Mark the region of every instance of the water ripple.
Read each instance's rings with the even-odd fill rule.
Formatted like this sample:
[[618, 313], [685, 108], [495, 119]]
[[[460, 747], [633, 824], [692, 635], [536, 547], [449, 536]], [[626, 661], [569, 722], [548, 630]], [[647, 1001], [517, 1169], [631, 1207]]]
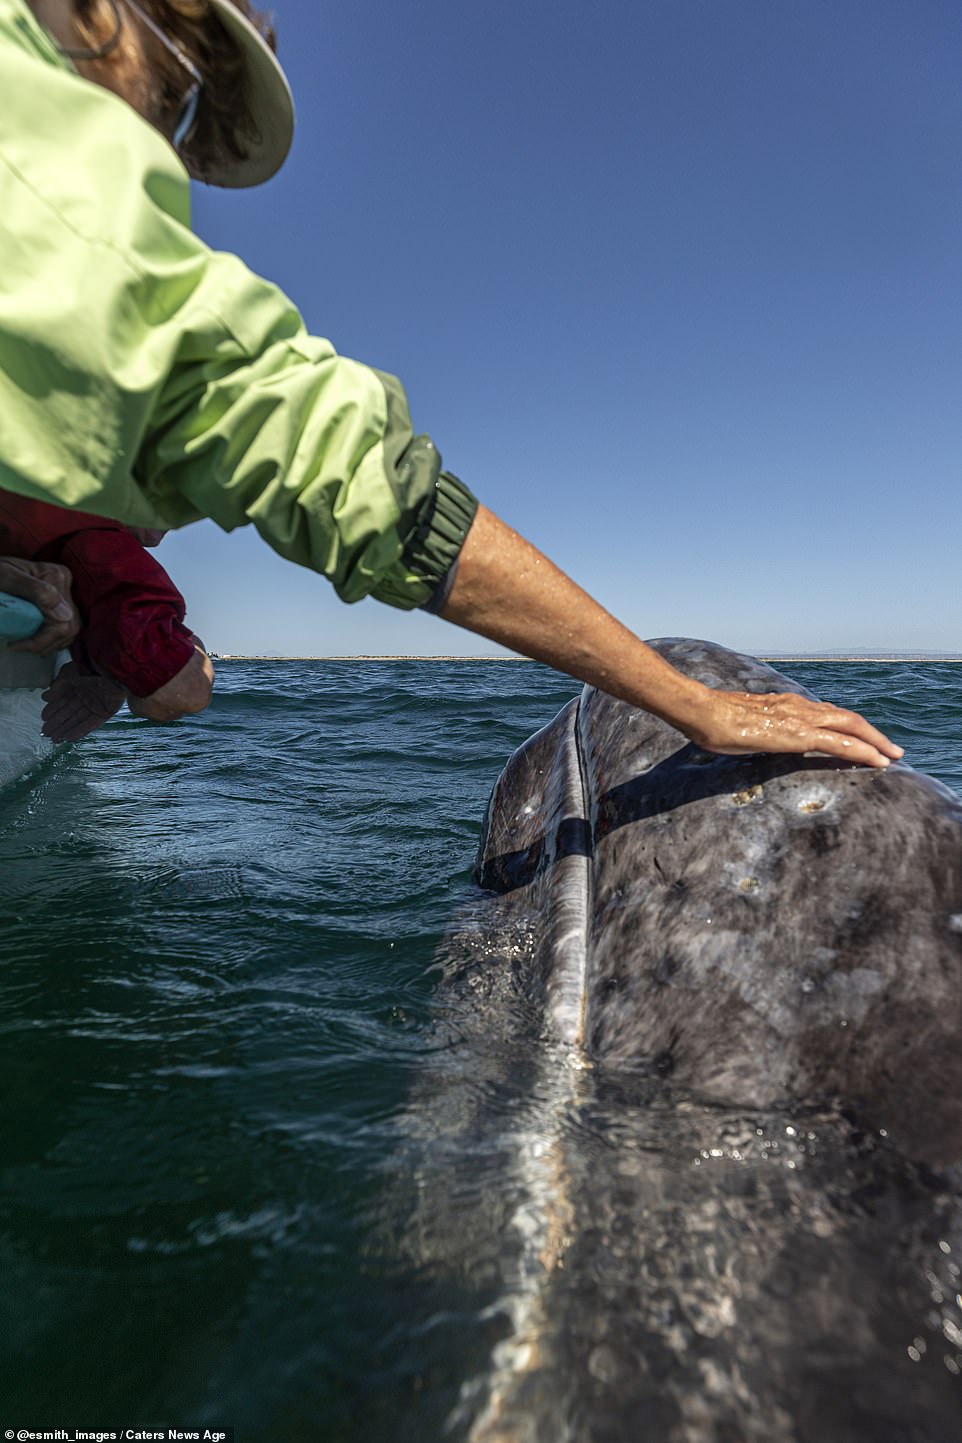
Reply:
[[[893, 1233], [912, 1237], [917, 1273], [900, 1277], [905, 1299], [921, 1280], [926, 1304], [898, 1349], [911, 1378], [962, 1367], [962, 1330], [950, 1219], [937, 1237], [923, 1226], [926, 1179], [916, 1179], [886, 1220], [888, 1155], [866, 1142], [856, 1185], [819, 1190], [850, 1138], [839, 1118], [723, 1116], [683, 1098], [662, 1109], [630, 1079], [586, 1079], [560, 1098], [551, 1069], [531, 1067], [536, 1016], [514, 992], [511, 1036], [473, 1036], [457, 1007], [436, 997], [435, 951], [447, 918], [466, 885], [489, 787], [508, 753], [576, 693], [573, 682], [528, 663], [221, 663], [211, 711], [171, 729], [120, 717], [0, 797], [0, 1010], [4, 1188], [0, 1202], [0, 1338], [9, 1417], [83, 1418], [96, 1427], [134, 1416], [165, 1426], [232, 1423], [245, 1443], [393, 1443], [443, 1437], [447, 1421], [480, 1406], [462, 1388], [512, 1331], [502, 1286], [506, 1247], [539, 1223], [524, 1212], [532, 1177], [557, 1190], [557, 1229], [538, 1244], [563, 1261], [565, 1191], [610, 1173], [652, 1233], [644, 1255], [600, 1202], [594, 1232], [579, 1239], [580, 1265], [622, 1312], [638, 1365], [636, 1436], [662, 1437], [664, 1338], [682, 1339], [705, 1387], [721, 1364], [713, 1341], [725, 1327], [708, 1279], [739, 1229], [751, 1232], [741, 1287], [795, 1288], [825, 1323], [827, 1303], [812, 1279], [842, 1258], [834, 1241], [863, 1228], [867, 1246], [888, 1257]], [[814, 691], [864, 711], [906, 746], [912, 764], [962, 788], [960, 667], [806, 664], [787, 668]], [[612, 1389], [624, 1388], [625, 1344], [598, 1326], [579, 1340], [602, 1419]], [[780, 1263], [770, 1258], [787, 1208], [797, 1239]], [[674, 1246], [689, 1272], [675, 1292], [662, 1262]], [[854, 1376], [839, 1344], [839, 1387]], [[529, 1176], [512, 1175], [524, 1139]]]

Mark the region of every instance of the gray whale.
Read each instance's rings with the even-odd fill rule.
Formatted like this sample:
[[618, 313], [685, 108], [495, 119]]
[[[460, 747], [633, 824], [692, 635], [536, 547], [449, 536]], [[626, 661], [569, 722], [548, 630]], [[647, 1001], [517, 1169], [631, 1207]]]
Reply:
[[[841, 1102], [916, 1158], [939, 1165], [962, 1160], [962, 802], [948, 788], [900, 763], [882, 772], [825, 759], [757, 754], [739, 758], [705, 753], [661, 720], [589, 688], [511, 758], [491, 794], [477, 866], [479, 884], [497, 897], [488, 908], [492, 922], [523, 913], [538, 920], [535, 965], [544, 987], [548, 1025], [602, 1066], [647, 1069], [704, 1099], [735, 1106]], [[652, 643], [673, 665], [712, 687], [753, 692], [809, 692], [761, 662], [702, 641], [668, 640]]]
[[[875, 772], [819, 758], [707, 755], [659, 720], [588, 689], [512, 756], [492, 793], [478, 853], [475, 887], [453, 920], [442, 953], [431, 1053], [403, 1119], [404, 1150], [390, 1165], [408, 1189], [392, 1192], [387, 1228], [415, 1261], [409, 1292], [413, 1332], [436, 1340], [423, 1371], [436, 1381], [437, 1436], [470, 1443], [949, 1443], [962, 1419], [962, 1174], [962, 1089], [962, 807], [953, 792], [901, 765]], [[700, 641], [655, 642], [675, 665], [714, 686], [754, 691], [802, 689], [761, 663]], [[414, 1300], [430, 1278], [423, 1319]], [[398, 1425], [399, 1443], [424, 1435]]]

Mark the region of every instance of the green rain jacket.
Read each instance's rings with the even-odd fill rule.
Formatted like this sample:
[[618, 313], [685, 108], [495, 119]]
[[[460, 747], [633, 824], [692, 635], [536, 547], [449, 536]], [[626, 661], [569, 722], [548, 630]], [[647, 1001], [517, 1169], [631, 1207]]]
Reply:
[[399, 382], [336, 353], [328, 341], [309, 336], [293, 304], [231, 255], [212, 252], [190, 231], [189, 177], [169, 144], [122, 100], [77, 75], [22, 0], [0, 2], [0, 487], [141, 525], [177, 527], [206, 516], [228, 530], [251, 522], [280, 555], [326, 575], [346, 602], [370, 596], [407, 609], [429, 601], [458, 555], [478, 504], [460, 481], [441, 470], [439, 454], [428, 437], [415, 437]]

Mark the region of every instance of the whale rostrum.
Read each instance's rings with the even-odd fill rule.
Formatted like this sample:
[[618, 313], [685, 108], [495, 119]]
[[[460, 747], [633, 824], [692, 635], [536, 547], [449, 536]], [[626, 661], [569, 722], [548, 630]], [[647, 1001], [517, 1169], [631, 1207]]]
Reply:
[[[422, 1370], [437, 1381], [437, 1436], [469, 1443], [940, 1443], [958, 1434], [962, 1380], [962, 806], [952, 791], [899, 763], [879, 772], [818, 757], [707, 754], [657, 718], [588, 688], [512, 756], [494, 787], [483, 828], [475, 880], [446, 933], [430, 1045], [400, 1129], [387, 1224], [414, 1263], [406, 1290], [415, 1327], [417, 1288], [427, 1289], [416, 1336], [433, 1340]], [[717, 688], [758, 692], [803, 690], [762, 663], [701, 641], [653, 643], [676, 667]], [[396, 1429], [398, 1443], [425, 1437], [421, 1422]]]
[[[511, 757], [491, 795], [475, 875], [488, 896], [488, 925], [525, 917], [537, 934], [530, 965], [542, 991], [547, 1032], [583, 1051], [585, 1061], [612, 1070], [643, 1070], [700, 1099], [726, 1105], [841, 1104], [914, 1157], [939, 1166], [962, 1158], [962, 803], [948, 788], [900, 763], [880, 771], [823, 758], [762, 754], [731, 758], [702, 751], [664, 721], [588, 687]], [[652, 643], [672, 664], [710, 686], [737, 691], [810, 693], [753, 658], [698, 640], [666, 640]]]

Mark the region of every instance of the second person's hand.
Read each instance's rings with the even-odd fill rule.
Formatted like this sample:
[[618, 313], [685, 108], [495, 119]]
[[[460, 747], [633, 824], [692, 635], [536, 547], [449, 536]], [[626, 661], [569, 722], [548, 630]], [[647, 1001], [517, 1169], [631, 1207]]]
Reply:
[[68, 569], [60, 564], [5, 557], [0, 559], [0, 590], [30, 602], [40, 610], [44, 617], [44, 624], [31, 638], [11, 644], [11, 650], [44, 655], [66, 649], [75, 638], [80, 628], [80, 618], [71, 598], [72, 577]]

